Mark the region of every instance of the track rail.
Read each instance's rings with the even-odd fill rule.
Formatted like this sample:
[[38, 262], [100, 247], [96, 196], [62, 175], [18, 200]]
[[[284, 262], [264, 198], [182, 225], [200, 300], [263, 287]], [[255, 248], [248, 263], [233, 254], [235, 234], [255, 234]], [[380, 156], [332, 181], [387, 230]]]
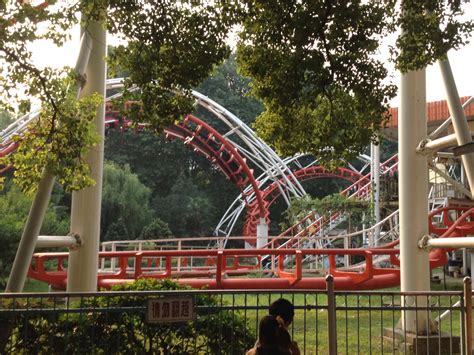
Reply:
[[[98, 287], [109, 288], [116, 284], [127, 283], [139, 278], [173, 279], [182, 284], [198, 288], [205, 287], [212, 289], [280, 289], [284, 288], [305, 289], [322, 289], [326, 288], [325, 275], [330, 272], [335, 278], [335, 285], [338, 290], [390, 288], [399, 284], [398, 240], [376, 248], [336, 249], [232, 249], [126, 251], [99, 252], [100, 266], [98, 276]], [[46, 282], [58, 289], [64, 289], [67, 283], [67, 267], [65, 266], [69, 253], [36, 253], [27, 275], [31, 278]], [[474, 233], [474, 208], [462, 208], [457, 207], [440, 209], [430, 214], [457, 212], [459, 217], [454, 221], [447, 220], [447, 225], [441, 227], [430, 224], [430, 228], [437, 228], [437, 232], [443, 232], [440, 238], [466, 236]], [[364, 261], [352, 270], [337, 265], [337, 258], [346, 255], [363, 257]], [[445, 249], [438, 249], [430, 251], [430, 267], [435, 268], [443, 265], [447, 262]], [[304, 261], [309, 257], [327, 258], [327, 267], [316, 269], [308, 268]], [[264, 273], [265, 277], [255, 277], [259, 273]]]

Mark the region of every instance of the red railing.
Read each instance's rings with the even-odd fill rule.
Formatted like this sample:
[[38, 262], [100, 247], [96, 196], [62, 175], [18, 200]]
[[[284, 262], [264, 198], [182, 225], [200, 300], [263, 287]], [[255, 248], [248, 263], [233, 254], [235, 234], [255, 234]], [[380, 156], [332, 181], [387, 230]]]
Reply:
[[[316, 276], [303, 276], [303, 258], [310, 255], [328, 257], [329, 263], [328, 268], [320, 271], [325, 274], [330, 273], [335, 276], [338, 289], [365, 289], [389, 287], [398, 284], [400, 270], [393, 268], [381, 268], [373, 265], [372, 255], [386, 255], [393, 261], [398, 253], [397, 249], [318, 249], [308, 250], [286, 249], [245, 249], [209, 250], [103, 252], [99, 253], [99, 265], [103, 259], [115, 260], [115, 267], [107, 271], [99, 269], [98, 286], [108, 288], [115, 284], [130, 282], [138, 278], [176, 279], [179, 283], [198, 288], [202, 287], [224, 289], [228, 288], [257, 289], [297, 288], [306, 289], [323, 289], [325, 285], [324, 275]], [[67, 269], [63, 263], [68, 257], [68, 253], [36, 253], [27, 276], [31, 278], [46, 282], [59, 289], [64, 289], [67, 282]], [[347, 271], [337, 268], [335, 257], [339, 255], [359, 255], [364, 257], [365, 263], [362, 271]], [[249, 273], [260, 272], [262, 256], [269, 256], [280, 259], [276, 267], [264, 271], [277, 277], [249, 277]], [[191, 267], [182, 261], [190, 258], [201, 258], [207, 261], [203, 267]], [[290, 256], [294, 256], [294, 262], [291, 268], [285, 269], [283, 259]], [[244, 259], [252, 259], [257, 262], [250, 265], [244, 263]], [[236, 277], [244, 273], [244, 277]], [[181, 263], [181, 270], [177, 265]]]

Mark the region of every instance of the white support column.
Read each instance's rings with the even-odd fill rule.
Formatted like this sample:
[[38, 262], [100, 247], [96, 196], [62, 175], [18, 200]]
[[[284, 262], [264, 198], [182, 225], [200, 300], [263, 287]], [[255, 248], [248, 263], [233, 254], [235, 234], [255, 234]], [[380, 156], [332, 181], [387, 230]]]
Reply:
[[[377, 144], [371, 143], [372, 147], [371, 151], [372, 153], [371, 159], [373, 167], [372, 169], [372, 188], [373, 196], [374, 216], [375, 224], [378, 224], [380, 221], [380, 141], [378, 140]], [[378, 246], [379, 242], [380, 234], [380, 227], [377, 225], [374, 229], [374, 238], [375, 246]]]
[[[83, 245], [79, 250], [70, 251], [68, 267], [67, 292], [76, 292], [97, 291], [98, 256], [100, 237], [100, 222], [103, 164], [103, 142], [101, 142], [86, 155], [85, 160], [91, 167], [91, 175], [97, 184], [81, 191], [73, 193], [71, 216], [71, 232], [78, 234], [83, 238]], [[102, 23], [91, 21], [88, 25], [87, 29], [92, 41], [92, 49], [86, 73], [88, 81], [82, 91], [81, 96], [87, 96], [95, 92], [105, 97], [106, 66], [105, 62], [106, 50], [106, 32]], [[105, 105], [103, 104], [98, 108], [95, 120], [95, 129], [103, 139], [104, 135], [104, 121]]]
[[[35, 247], [37, 243], [38, 237], [50, 199], [55, 180], [55, 177], [49, 170], [45, 168], [42, 174], [38, 189], [32, 203], [27, 221], [25, 225], [20, 243], [16, 255], [6, 289], [6, 292], [22, 292], [27, 273]], [[89, 59], [91, 42], [89, 36], [85, 34], [81, 39], [81, 45], [79, 55], [76, 62], [75, 70], [82, 76]], [[78, 92], [81, 87], [81, 82], [79, 79], [76, 85]]]
[[[474, 277], [474, 249], [469, 249], [470, 259], [470, 276], [472, 280]], [[473, 291], [474, 289], [474, 282], [473, 284]]]
[[[429, 232], [427, 220], [428, 214], [428, 170], [427, 157], [416, 152], [418, 143], [427, 137], [426, 110], [426, 93], [425, 70], [419, 71], [406, 73], [401, 76], [401, 99], [399, 124], [399, 192], [400, 228], [400, 251], [401, 291], [426, 291], [430, 289], [429, 255], [427, 251], [418, 248], [418, 240]], [[429, 331], [426, 327], [428, 322], [426, 312], [407, 311], [402, 313], [402, 325], [404, 331], [412, 333], [421, 333]], [[402, 306], [413, 306], [416, 300], [418, 306], [424, 306], [427, 300], [421, 297], [417, 300], [412, 296], [402, 300]]]
[[[344, 239], [344, 249], [346, 249], [346, 250], [351, 248], [349, 240], [350, 237], [347, 237], [347, 235]], [[344, 265], [345, 267], [349, 267], [350, 265], [350, 255], [346, 255], [348, 254], [344, 255]]]
[[6, 292], [22, 292], [28, 271], [43, 221], [50, 199], [51, 193], [54, 185], [55, 177], [46, 168], [43, 173], [29, 213], [17, 251], [9, 278], [6, 287]]
[[[449, 61], [450, 60], [438, 61], [445, 86], [448, 107], [452, 118], [452, 123], [457, 140], [458, 145], [463, 145], [472, 142], [471, 133], [465, 116], [464, 111], [459, 99], [459, 95], [457, 89], [454, 78]], [[462, 160], [471, 193], [474, 197], [474, 153], [462, 154]]]
[[260, 218], [260, 222], [257, 226], [257, 241], [256, 246], [258, 250], [268, 243], [268, 225], [266, 222], [265, 218]]

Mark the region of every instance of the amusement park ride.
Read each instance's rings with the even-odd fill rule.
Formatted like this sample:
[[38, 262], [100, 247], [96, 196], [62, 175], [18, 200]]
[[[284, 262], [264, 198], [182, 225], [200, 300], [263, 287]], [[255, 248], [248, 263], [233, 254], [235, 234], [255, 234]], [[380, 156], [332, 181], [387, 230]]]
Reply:
[[[459, 238], [474, 235], [474, 208], [467, 182], [472, 184], [470, 173], [473, 167], [467, 158], [473, 154], [463, 154], [464, 165], [451, 147], [466, 147], [471, 140], [465, 116], [474, 117], [473, 99], [462, 98], [460, 103], [456, 90], [448, 90], [448, 102], [429, 103], [425, 114], [425, 101], [416, 96], [424, 90], [416, 87], [425, 79], [417, 72], [414, 78], [402, 78], [402, 116], [415, 114], [427, 119], [431, 132], [428, 136], [406, 123], [398, 131], [398, 139], [412, 135], [411, 142], [400, 142], [400, 153], [381, 163], [377, 146], [372, 146], [372, 156], [361, 155], [364, 169], [357, 170], [351, 166], [330, 171], [318, 165], [317, 160], [301, 155], [282, 159], [246, 125], [228, 110], [199, 93], [193, 92], [197, 105], [211, 112], [226, 128], [222, 132], [192, 114], [164, 130], [168, 138], [181, 140], [197, 153], [205, 156], [240, 189], [240, 194], [225, 213], [215, 230], [215, 236], [206, 240], [205, 247], [198, 247], [188, 239], [153, 240], [154, 250], [146, 250], [151, 241], [107, 242], [97, 256], [98, 241], [84, 240], [83, 235], [75, 226], [89, 219], [84, 212], [77, 212], [87, 198], [73, 207], [72, 235], [61, 237], [33, 236], [33, 247], [69, 247], [71, 252], [49, 252], [35, 253], [29, 262], [27, 247], [20, 246], [9, 289], [14, 291], [23, 270], [27, 271], [28, 277], [47, 282], [53, 289], [81, 290], [71, 285], [71, 279], [95, 269], [92, 279], [96, 286], [106, 288], [140, 278], [171, 278], [182, 284], [213, 289], [322, 289], [326, 288], [325, 277], [330, 272], [334, 277], [336, 289], [375, 289], [399, 285], [402, 278], [402, 288], [411, 287], [409, 277], [403, 286], [401, 259], [402, 249], [408, 252], [424, 252], [428, 261], [423, 276], [433, 268], [447, 265], [447, 251], [467, 245]], [[375, 208], [375, 224], [356, 233], [334, 232], [347, 217], [342, 211], [334, 211], [329, 218], [319, 217], [316, 210], [276, 237], [268, 237], [269, 207], [281, 196], [289, 205], [291, 198], [305, 195], [302, 181], [324, 177], [341, 178], [351, 185], [340, 193], [350, 198], [373, 199]], [[401, 185], [410, 186], [407, 190], [400, 189], [400, 213], [397, 209], [381, 217], [379, 202], [381, 180], [398, 177]], [[0, 155], [14, 154], [16, 146], [11, 137], [21, 134], [39, 114], [29, 113], [0, 133]], [[427, 209], [423, 221], [407, 207], [401, 205], [411, 193], [409, 188], [420, 189], [416, 179], [430, 189], [414, 208]], [[92, 39], [85, 32], [76, 70], [83, 73], [89, 60], [93, 61], [89, 43], [106, 42]], [[97, 130], [118, 128], [122, 123], [114, 111], [98, 113]], [[101, 75], [87, 75], [91, 79], [81, 93], [105, 90], [99, 81], [105, 68], [87, 68]], [[406, 230], [419, 235], [418, 229], [428, 231], [421, 238], [408, 246], [398, 239]], [[397, 109], [392, 109], [392, 118], [384, 133], [392, 139], [399, 122]], [[412, 154], [425, 162], [401, 171], [402, 161], [407, 161], [407, 154]], [[92, 257], [71, 261], [70, 255], [85, 247], [92, 248]], [[242, 237], [235, 237], [234, 227], [245, 209], [245, 222]], [[242, 249], [226, 249], [227, 241], [242, 238], [247, 246]], [[122, 79], [107, 80], [107, 90], [121, 87]], [[352, 248], [350, 240], [357, 237], [364, 241], [364, 247]], [[72, 264], [83, 269], [71, 276]], [[419, 147], [407, 153], [406, 147], [413, 147], [413, 141]], [[257, 167], [261, 174], [256, 176], [250, 166]], [[468, 136], [460, 140], [461, 131], [467, 131]], [[465, 121], [459, 129], [459, 113]], [[410, 173], [418, 174], [409, 183]], [[415, 262], [405, 255], [405, 263]], [[447, 133], [445, 138], [437, 139], [438, 135]], [[100, 170], [95, 180], [102, 179]], [[454, 133], [449, 118], [451, 113]], [[345, 247], [334, 248], [334, 243]], [[429, 175], [425, 164], [431, 167]], [[420, 125], [426, 127], [426, 119]], [[97, 50], [100, 59], [104, 56]], [[403, 80], [412, 80], [409, 85]]]
[[[115, 284], [129, 282], [141, 277], [172, 278], [181, 283], [197, 287], [220, 288], [274, 288], [321, 289], [325, 287], [324, 275], [331, 273], [335, 278], [335, 287], [339, 289], [371, 289], [395, 286], [400, 282], [398, 239], [398, 211], [394, 211], [371, 227], [355, 233], [331, 234], [346, 218], [343, 212], [334, 211], [329, 219], [318, 216], [317, 211], [305, 217], [294, 226], [274, 237], [258, 236], [259, 223], [269, 225], [269, 208], [281, 195], [288, 203], [291, 196], [300, 196], [305, 193], [300, 183], [307, 180], [327, 177], [343, 179], [352, 184], [340, 193], [350, 198], [373, 198], [374, 172], [362, 173], [371, 162], [369, 156], [359, 156], [366, 163], [361, 172], [352, 168], [341, 168], [331, 171], [317, 165], [317, 160], [313, 159], [306, 165], [300, 164], [303, 155], [281, 159], [242, 122], [230, 112], [201, 94], [194, 92], [197, 105], [204, 107], [226, 125], [229, 131], [220, 133], [210, 125], [193, 115], [188, 115], [180, 122], [165, 129], [168, 139], [180, 139], [197, 153], [207, 156], [242, 192], [224, 215], [215, 232], [216, 236], [205, 240], [207, 248], [186, 245], [193, 238], [146, 241], [123, 241], [103, 243], [99, 258], [98, 286], [108, 288]], [[458, 165], [453, 157], [443, 153], [433, 161], [435, 172], [431, 177], [429, 228], [431, 235], [441, 238], [461, 237], [474, 234], [474, 209], [462, 195], [466, 189], [450, 181]], [[46, 282], [56, 289], [65, 289], [67, 284], [67, 268], [68, 252], [35, 253], [27, 276]], [[10, 137], [23, 131], [36, 116], [30, 113], [2, 132], [1, 155], [14, 153], [15, 144]], [[377, 167], [379, 175], [393, 178], [397, 176], [398, 158], [395, 154]], [[432, 125], [441, 120], [448, 108], [444, 102], [428, 104], [428, 120]], [[430, 268], [444, 266], [448, 262], [445, 249], [435, 249], [430, 254]], [[118, 114], [110, 109], [106, 112], [105, 123], [107, 129], [119, 129], [128, 122], [119, 121]], [[243, 237], [231, 237], [234, 225], [245, 208], [246, 212]], [[240, 250], [225, 248], [228, 240], [244, 239], [248, 248]], [[347, 240], [361, 236], [366, 242], [366, 248], [351, 248]], [[246, 162], [249, 161], [265, 172], [256, 178]], [[107, 81], [107, 88], [117, 88], [121, 83], [120, 78]], [[52, 241], [40, 236], [39, 246], [53, 246]], [[342, 240], [347, 249], [330, 247], [338, 240]], [[358, 255], [364, 261], [351, 265], [351, 256]], [[394, 108], [388, 129], [392, 129], [397, 116]], [[265, 278], [248, 277], [257, 272], [264, 272]], [[468, 114], [474, 114], [474, 107], [465, 108]], [[155, 250], [145, 250], [151, 243], [155, 246]]]

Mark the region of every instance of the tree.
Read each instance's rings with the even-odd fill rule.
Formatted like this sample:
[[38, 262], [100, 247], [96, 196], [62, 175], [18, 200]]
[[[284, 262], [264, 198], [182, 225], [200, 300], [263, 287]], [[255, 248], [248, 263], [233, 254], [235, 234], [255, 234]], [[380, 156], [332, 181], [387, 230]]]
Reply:
[[216, 68], [213, 73], [198, 86], [196, 90], [201, 93], [211, 98], [234, 114], [244, 122], [249, 125], [253, 124], [257, 116], [262, 112], [264, 108], [262, 103], [254, 97], [250, 95], [250, 88], [251, 80], [241, 75], [237, 67], [236, 56], [235, 52], [231, 54], [224, 63]]
[[[57, 70], [37, 68], [32, 61], [29, 46], [34, 41], [48, 39], [61, 46], [68, 37], [67, 30], [79, 22], [76, 13], [81, 12], [84, 26], [90, 21], [105, 23], [109, 31], [125, 40], [127, 44], [116, 49], [108, 63], [129, 73], [124, 89], [124, 100], [135, 98], [144, 102], [142, 107], [133, 106], [129, 116], [161, 129], [192, 110], [191, 92], [230, 51], [225, 41], [232, 30], [239, 28], [238, 62], [244, 74], [252, 78], [253, 93], [264, 102], [265, 110], [257, 121], [258, 131], [285, 155], [300, 151], [311, 152], [330, 163], [337, 163], [358, 153], [372, 138], [383, 122], [389, 99], [394, 95], [394, 87], [383, 83], [387, 73], [380, 62], [372, 58], [378, 47], [380, 37], [398, 28], [402, 30], [393, 51], [396, 64], [403, 71], [419, 68], [445, 57], [449, 48], [457, 48], [467, 41], [463, 38], [473, 29], [473, 21], [460, 22], [461, 1], [402, 1], [402, 11], [395, 11], [394, 0], [388, 2], [343, 0], [338, 2], [323, 0], [309, 2], [278, 0], [243, 0], [232, 2], [202, 2], [149, 0], [146, 4], [132, 0], [112, 0], [108, 2], [87, 0], [33, 6], [24, 1], [3, 3], [0, 7], [0, 60], [3, 66], [0, 81], [0, 103], [10, 109], [17, 107], [27, 111], [33, 99], [42, 101], [41, 124], [24, 137], [15, 160], [18, 172], [16, 179], [24, 190], [33, 190], [42, 169], [46, 166], [56, 174], [69, 191], [94, 184], [80, 156], [97, 142], [92, 129], [90, 118], [99, 102], [99, 97], [87, 97], [76, 103], [74, 89], [78, 74], [69, 69]], [[39, 147], [52, 154], [31, 154], [31, 150]]]
[[159, 218], [168, 222], [173, 235], [178, 236], [209, 236], [212, 232], [212, 218], [216, 213], [206, 194], [198, 189], [193, 180], [180, 177], [172, 188], [171, 193], [164, 197], [158, 197], [154, 199], [153, 206]]
[[[225, 176], [206, 159], [188, 148], [180, 140], [167, 141], [163, 135], [158, 135], [146, 130], [140, 132], [112, 130], [105, 139], [105, 153], [106, 159], [111, 160], [120, 165], [129, 164], [130, 168], [151, 191], [152, 208], [157, 216], [170, 226], [173, 236], [186, 236], [209, 235], [219, 220], [222, 213], [234, 199], [239, 191]], [[194, 212], [186, 206], [196, 204], [189, 201], [204, 201], [201, 206], [199, 203]], [[191, 215], [199, 214], [195, 222], [189, 223]], [[198, 229], [193, 228], [198, 224]]]
[[308, 196], [300, 198], [293, 199], [292, 203], [286, 212], [286, 220], [288, 226], [292, 226], [299, 222], [302, 218], [306, 216], [312, 211], [327, 220], [335, 213], [341, 213], [347, 216], [346, 222], [349, 233], [360, 228], [365, 224], [370, 223], [371, 209], [370, 202], [354, 198], [349, 198], [338, 193], [336, 193], [320, 198], [312, 198]]
[[104, 176], [102, 202], [101, 229], [101, 235], [105, 237], [105, 240], [128, 239], [135, 239], [140, 236], [144, 225], [148, 225], [151, 221], [152, 217], [152, 213], [149, 207], [150, 191], [146, 186], [142, 184], [136, 175], [131, 173], [128, 165], [121, 167], [107, 161], [104, 166]]
[[108, 227], [106, 232], [103, 236], [103, 240], [106, 241], [111, 241], [122, 240], [133, 239], [130, 237], [130, 233], [121, 215], [117, 220], [113, 221]]
[[357, 154], [374, 138], [376, 133], [386, 120], [389, 101], [395, 94], [395, 86], [383, 83], [388, 74], [381, 61], [374, 58], [382, 37], [399, 27], [403, 30], [393, 51], [396, 66], [403, 71], [420, 68], [445, 57], [448, 49], [457, 47], [466, 41], [462, 36], [472, 30], [472, 22], [465, 23], [459, 22], [460, 2], [430, 1], [403, 1], [402, 11], [396, 11], [395, 1], [331, 1], [323, 0], [307, 2], [276, 0], [272, 1], [246, 0], [247, 12], [242, 21], [243, 28], [238, 46], [238, 62], [244, 73], [252, 78], [252, 93], [263, 101], [266, 110], [257, 119], [256, 128], [262, 137], [272, 143], [281, 154], [290, 155], [299, 152], [310, 152], [330, 165], [341, 163], [342, 159], [349, 160]]
[[270, 140], [281, 153], [288, 155], [303, 151], [308, 151], [328, 162], [338, 162], [342, 159], [350, 159], [368, 144], [374, 133], [373, 129], [381, 126], [389, 101], [395, 94], [395, 87], [382, 82], [388, 74], [381, 62], [371, 57], [377, 49], [380, 36], [388, 32], [384, 24], [388, 21], [387, 3], [367, 3], [343, 1], [339, 2], [317, 1], [310, 4], [280, 1], [266, 2], [254, 1], [256, 5], [245, 20], [238, 49], [238, 61], [245, 73], [253, 78], [253, 93], [263, 100], [266, 111], [257, 118], [257, 129], [264, 138]]
[[[231, 13], [233, 6], [223, 1], [211, 4], [184, 1], [166, 2], [159, 0], [150, 0], [145, 7], [132, 1], [115, 1], [109, 6], [110, 31], [127, 41], [127, 45], [117, 47], [110, 62], [112, 67], [117, 66], [130, 74], [124, 83], [124, 100], [136, 97], [143, 103], [140, 109], [129, 112], [130, 116], [142, 122], [146, 121], [157, 130], [171, 124], [183, 115], [192, 111], [193, 101], [189, 91], [206, 78], [214, 67], [228, 56], [229, 49], [225, 41], [229, 30], [233, 23]], [[141, 90], [134, 93], [129, 90], [135, 85]]]
[[[23, 228], [28, 212], [31, 203], [31, 199], [20, 191], [18, 187], [8, 184], [6, 189], [0, 193], [0, 239], [2, 243], [0, 250], [0, 287], [4, 287], [4, 279], [8, 274], [12, 265], [16, 252], [17, 246], [22, 234]], [[67, 216], [61, 216], [56, 213], [54, 205], [51, 205], [46, 214], [44, 222], [41, 231], [42, 235], [66, 235], [68, 232], [69, 221]]]
[[156, 217], [150, 224], [143, 228], [140, 239], [144, 240], [151, 239], [158, 239], [163, 238], [172, 237], [172, 233], [170, 229], [168, 224], [162, 220]]
[[196, 154], [185, 148], [182, 142], [178, 140], [169, 142], [165, 138], [163, 133], [156, 134], [149, 130], [146, 130], [139, 133], [130, 130], [123, 132], [119, 130], [111, 130], [105, 140], [105, 158], [119, 165], [129, 165], [131, 170], [135, 174], [139, 177], [140, 181], [150, 188], [153, 196], [160, 195], [162, 196], [168, 194], [175, 182], [178, 175], [190, 173], [195, 164], [194, 161]]
[[8, 111], [2, 110], [4, 111], [0, 111], [0, 131], [4, 129], [14, 122], [11, 115]]
[[[38, 40], [51, 40], [61, 46], [68, 37], [67, 30], [79, 22], [76, 12], [81, 12], [84, 27], [90, 20], [106, 24], [110, 32], [125, 39], [129, 43], [116, 49], [110, 65], [117, 64], [129, 73], [125, 86], [125, 100], [135, 95], [128, 89], [135, 85], [140, 88], [140, 99], [144, 104], [143, 117], [156, 128], [169, 124], [191, 110], [193, 104], [188, 91], [207, 76], [215, 64], [223, 60], [229, 52], [225, 39], [231, 23], [227, 4], [210, 5], [187, 1], [164, 3], [158, 0], [148, 1], [146, 7], [134, 1], [103, 1], [79, 0], [70, 2], [61, 2], [49, 7], [47, 2], [39, 6], [33, 6], [26, 2], [11, 2], [0, 7], [0, 60], [3, 66], [0, 81], [0, 102], [10, 110], [19, 105], [24, 109], [29, 109], [32, 100], [40, 100], [43, 104], [38, 122], [19, 142], [20, 146], [13, 158], [17, 171], [16, 180], [25, 191], [33, 191], [45, 165], [56, 175], [68, 190], [80, 189], [93, 184], [88, 174], [88, 168], [80, 156], [97, 142], [90, 119], [94, 114], [100, 99], [94, 95], [79, 100], [71, 100], [75, 95], [75, 82], [79, 77], [71, 70], [38, 69], [32, 62], [29, 44]], [[31, 154], [32, 150], [42, 154]]]

